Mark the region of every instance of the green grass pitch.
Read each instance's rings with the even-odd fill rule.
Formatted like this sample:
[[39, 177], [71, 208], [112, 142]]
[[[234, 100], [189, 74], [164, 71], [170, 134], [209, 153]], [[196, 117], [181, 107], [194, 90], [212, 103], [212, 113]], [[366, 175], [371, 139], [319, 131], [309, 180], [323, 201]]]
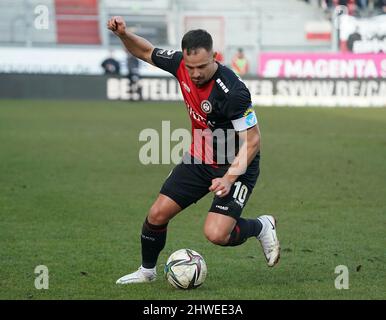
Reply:
[[[0, 106], [0, 299], [316, 299], [386, 299], [386, 109], [256, 108], [262, 132], [261, 176], [242, 216], [251, 218], [266, 213], [273, 213], [278, 219], [278, 235], [283, 249], [280, 264], [272, 269], [267, 267], [259, 244], [252, 238], [241, 247], [227, 248], [212, 245], [205, 238], [201, 229], [213, 196], [209, 195], [177, 216], [169, 225], [167, 243], [158, 263], [159, 280], [151, 284], [120, 286], [114, 284], [117, 278], [136, 269], [140, 264], [140, 231], [144, 218], [160, 187], [173, 165], [142, 165], [138, 158], [139, 149], [145, 143], [138, 140], [139, 132], [145, 128], [161, 129], [161, 120], [171, 120], [171, 128], [191, 128], [185, 107], [180, 103], [157, 103], [46, 101], [1, 101]], [[208, 266], [208, 277], [203, 286], [193, 291], [181, 291], [172, 288], [163, 277], [163, 267], [169, 254], [180, 248], [191, 248], [203, 254]], [[37, 290], [34, 285], [35, 277], [34, 270], [37, 265], [46, 265], [49, 270], [49, 290]], [[337, 276], [334, 272], [337, 265], [346, 265], [349, 271], [349, 290], [337, 290], [334, 285]]]

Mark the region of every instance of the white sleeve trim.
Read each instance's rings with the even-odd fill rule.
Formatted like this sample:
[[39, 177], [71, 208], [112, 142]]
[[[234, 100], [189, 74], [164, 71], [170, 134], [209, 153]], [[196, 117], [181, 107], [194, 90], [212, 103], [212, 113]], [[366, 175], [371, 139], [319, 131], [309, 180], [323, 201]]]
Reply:
[[246, 116], [242, 118], [236, 119], [231, 121], [236, 132], [237, 131], [243, 131], [250, 128], [254, 126], [258, 123], [256, 115], [254, 111], [252, 111]]

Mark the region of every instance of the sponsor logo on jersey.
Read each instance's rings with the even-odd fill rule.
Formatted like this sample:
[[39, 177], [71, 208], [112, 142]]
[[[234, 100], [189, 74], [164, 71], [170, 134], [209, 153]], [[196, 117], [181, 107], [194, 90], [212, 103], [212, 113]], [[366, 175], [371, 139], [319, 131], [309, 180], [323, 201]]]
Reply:
[[222, 210], [226, 211], [230, 208], [227, 206], [226, 206], [216, 205], [216, 207]]
[[206, 124], [205, 118], [200, 115], [201, 114], [196, 113], [192, 107], [186, 102], [188, 101], [185, 101], [186, 106], [188, 110], [190, 117], [193, 119]]
[[189, 93], [191, 92], [191, 90], [189, 86], [183, 81], [182, 80], [182, 84], [185, 90]]
[[217, 83], [226, 94], [227, 92], [228, 94], [229, 90], [225, 85], [219, 77], [216, 81]]
[[201, 103], [201, 107], [202, 111], [206, 113], [207, 114], [212, 112], [212, 107], [211, 103], [207, 100], [203, 100]]
[[171, 50], [161, 49], [156, 52], [156, 56], [169, 59], [172, 59], [174, 54], [175, 54], [176, 51], [175, 50]]

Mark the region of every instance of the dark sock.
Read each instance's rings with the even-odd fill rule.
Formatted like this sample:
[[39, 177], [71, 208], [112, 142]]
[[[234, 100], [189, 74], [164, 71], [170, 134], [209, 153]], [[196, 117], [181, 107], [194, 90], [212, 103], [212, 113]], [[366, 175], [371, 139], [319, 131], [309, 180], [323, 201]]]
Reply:
[[261, 222], [257, 219], [248, 219], [238, 218], [237, 221], [236, 225], [232, 232], [231, 231], [230, 237], [228, 243], [224, 246], [236, 246], [240, 245], [246, 241], [249, 238], [253, 236], [255, 237], [258, 236], [262, 228], [262, 226]]
[[166, 242], [167, 228], [168, 224], [160, 225], [155, 225], [149, 224], [147, 217], [143, 225], [141, 237], [142, 253], [142, 266], [145, 268], [152, 268], [156, 266], [157, 260], [160, 253], [164, 247]]

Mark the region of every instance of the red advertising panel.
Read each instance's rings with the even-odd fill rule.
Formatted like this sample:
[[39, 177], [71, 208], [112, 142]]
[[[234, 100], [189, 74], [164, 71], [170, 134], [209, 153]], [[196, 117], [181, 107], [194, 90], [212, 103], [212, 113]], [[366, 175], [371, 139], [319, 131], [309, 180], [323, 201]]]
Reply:
[[100, 44], [101, 42], [99, 31], [99, 27], [98, 4], [97, 0], [55, 0], [55, 6], [57, 26], [57, 38], [59, 44]]

